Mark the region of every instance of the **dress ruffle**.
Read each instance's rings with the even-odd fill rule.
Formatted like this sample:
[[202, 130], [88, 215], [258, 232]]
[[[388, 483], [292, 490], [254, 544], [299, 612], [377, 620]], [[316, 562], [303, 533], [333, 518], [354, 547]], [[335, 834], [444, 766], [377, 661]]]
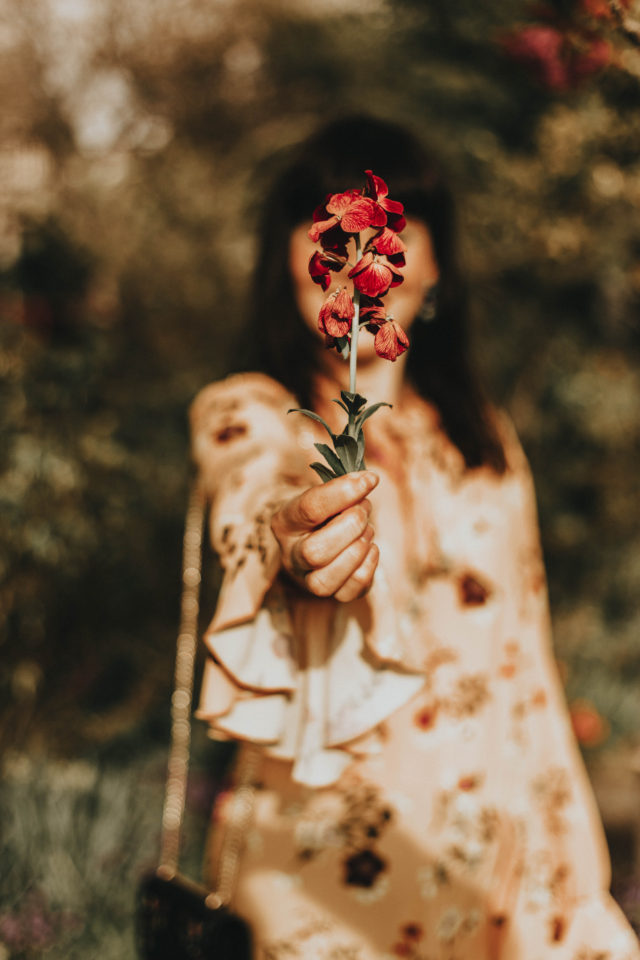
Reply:
[[[333, 784], [357, 754], [374, 752], [378, 748], [374, 732], [377, 725], [416, 694], [425, 682], [424, 673], [410, 671], [397, 662], [384, 662], [384, 654], [399, 654], [401, 646], [388, 615], [380, 630], [372, 617], [372, 605], [367, 598], [344, 605], [335, 601], [297, 596], [295, 605], [288, 602], [289, 587], [276, 580], [255, 618], [220, 630], [208, 630], [204, 639], [210, 655], [206, 664], [197, 716], [210, 723], [212, 735], [248, 740], [265, 745], [268, 755], [293, 762], [293, 780], [314, 787]], [[381, 594], [383, 589], [377, 579], [369, 595]]]

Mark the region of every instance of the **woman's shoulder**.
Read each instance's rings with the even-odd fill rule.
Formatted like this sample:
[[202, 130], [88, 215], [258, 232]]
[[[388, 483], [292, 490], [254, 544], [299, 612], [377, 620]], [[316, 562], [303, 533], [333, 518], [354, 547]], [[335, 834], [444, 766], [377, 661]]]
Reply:
[[293, 419], [286, 412], [296, 405], [294, 397], [278, 382], [261, 373], [241, 373], [204, 386], [193, 399], [189, 411], [192, 455], [196, 463], [208, 469], [211, 473], [232, 468], [242, 461], [257, 460], [265, 450], [275, 454], [286, 452], [290, 459], [296, 446], [296, 434]]
[[280, 409], [295, 402], [294, 398], [279, 382], [265, 374], [257, 372], [244, 372], [230, 375], [220, 380], [209, 383], [199, 390], [190, 404], [189, 414], [192, 430], [203, 419], [207, 418], [213, 413], [228, 413], [236, 411], [249, 404], [261, 404], [276, 409]]

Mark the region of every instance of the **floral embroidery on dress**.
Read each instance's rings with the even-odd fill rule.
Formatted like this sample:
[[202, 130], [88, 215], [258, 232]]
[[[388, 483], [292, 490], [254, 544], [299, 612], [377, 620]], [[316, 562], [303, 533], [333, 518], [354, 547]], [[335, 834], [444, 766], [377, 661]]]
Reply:
[[[492, 805], [484, 803], [480, 793], [483, 782], [482, 774], [470, 773], [460, 777], [454, 789], [442, 791], [437, 798], [434, 812], [433, 825], [442, 838], [442, 854], [429, 876], [422, 874], [422, 884], [428, 895], [437, 895], [439, 886], [450, 881], [452, 873], [474, 872], [491, 861], [499, 834], [500, 816]], [[430, 878], [431, 886], [427, 884]]]
[[[449, 947], [454, 945], [455, 941], [471, 935], [476, 931], [482, 920], [482, 912], [477, 908], [473, 908], [464, 914], [458, 907], [450, 906], [441, 913], [436, 923], [435, 930], [436, 939], [440, 944]], [[408, 960], [431, 960], [433, 953], [425, 954], [421, 948], [421, 942], [424, 937], [424, 930], [421, 924], [415, 922], [411, 922], [401, 925], [398, 938], [391, 948], [390, 957], [402, 957]]]
[[541, 809], [546, 829], [551, 836], [557, 837], [567, 832], [567, 825], [564, 819], [564, 809], [571, 799], [572, 795], [570, 778], [568, 772], [563, 768], [553, 767], [533, 780], [532, 791]]
[[390, 804], [383, 799], [378, 789], [354, 776], [345, 786], [341, 796], [339, 810], [335, 805], [309, 804], [302, 811], [295, 809], [289, 813], [297, 818], [295, 833], [296, 855], [302, 863], [311, 861], [328, 848], [341, 848], [345, 853], [342, 863], [341, 883], [353, 889], [357, 899], [365, 903], [374, 902], [386, 893], [388, 886], [388, 877], [382, 875], [388, 870], [388, 863], [375, 848], [377, 842], [393, 819], [394, 813]]
[[264, 960], [309, 960], [313, 958], [317, 960], [359, 960], [362, 956], [360, 945], [345, 943], [335, 943], [333, 924], [323, 919], [312, 919], [293, 933], [290, 937], [276, 941], [265, 943], [263, 949]]
[[485, 604], [493, 591], [475, 575], [467, 572], [458, 577], [458, 586], [460, 603], [465, 606], [481, 606]]
[[246, 435], [248, 431], [247, 425], [243, 423], [236, 423], [230, 422], [217, 428], [213, 434], [212, 438], [214, 442], [221, 443], [227, 443], [239, 437]]

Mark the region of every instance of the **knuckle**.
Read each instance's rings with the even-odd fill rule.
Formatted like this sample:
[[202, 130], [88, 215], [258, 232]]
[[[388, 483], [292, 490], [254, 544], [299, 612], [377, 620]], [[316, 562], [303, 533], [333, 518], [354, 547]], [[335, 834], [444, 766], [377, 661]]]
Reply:
[[368, 520], [370, 511], [364, 503], [360, 503], [356, 508], [357, 512], [357, 517], [359, 525], [362, 526], [366, 524]]
[[356, 586], [358, 589], [362, 589], [368, 586], [371, 580], [371, 577], [368, 571], [363, 571], [360, 569], [354, 572], [354, 573], [350, 579]]
[[297, 553], [300, 561], [302, 565], [310, 568], [316, 566], [318, 561], [317, 550], [313, 542], [308, 539], [310, 538], [306, 538], [299, 542]]
[[305, 580], [307, 587], [314, 595], [325, 598], [331, 596], [333, 591], [328, 583], [321, 573], [317, 572], [314, 572], [306, 576]]
[[302, 521], [314, 525], [319, 522], [318, 509], [315, 492], [312, 488], [301, 494], [299, 501], [299, 513]]

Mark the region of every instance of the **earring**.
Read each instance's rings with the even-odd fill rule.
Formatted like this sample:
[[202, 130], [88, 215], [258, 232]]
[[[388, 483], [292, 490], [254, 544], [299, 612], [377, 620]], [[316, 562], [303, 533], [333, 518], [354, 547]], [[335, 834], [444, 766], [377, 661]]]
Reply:
[[434, 283], [427, 291], [415, 318], [423, 323], [428, 323], [433, 321], [437, 314], [437, 300], [438, 284]]

